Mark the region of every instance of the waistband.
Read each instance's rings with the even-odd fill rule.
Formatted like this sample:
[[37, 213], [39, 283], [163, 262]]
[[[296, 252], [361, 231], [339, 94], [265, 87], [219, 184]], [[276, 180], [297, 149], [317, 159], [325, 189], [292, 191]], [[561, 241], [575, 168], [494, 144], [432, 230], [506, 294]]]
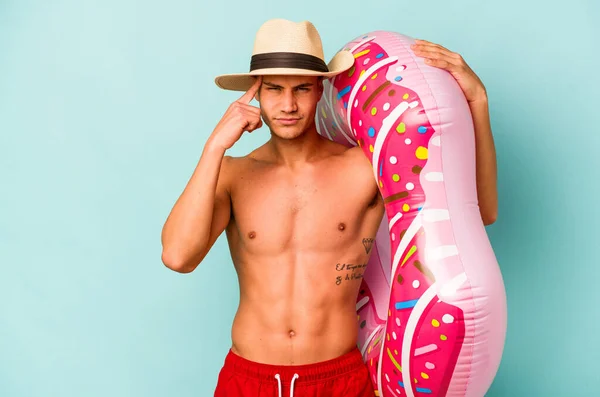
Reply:
[[225, 359], [225, 365], [235, 373], [266, 382], [271, 382], [278, 383], [274, 376], [278, 373], [283, 380], [291, 379], [296, 374], [300, 375], [296, 383], [319, 381], [339, 376], [356, 370], [365, 366], [359, 349], [356, 346], [353, 350], [339, 357], [324, 361], [315, 363], [300, 365], [277, 365], [254, 362], [240, 356], [235, 353], [230, 349]]

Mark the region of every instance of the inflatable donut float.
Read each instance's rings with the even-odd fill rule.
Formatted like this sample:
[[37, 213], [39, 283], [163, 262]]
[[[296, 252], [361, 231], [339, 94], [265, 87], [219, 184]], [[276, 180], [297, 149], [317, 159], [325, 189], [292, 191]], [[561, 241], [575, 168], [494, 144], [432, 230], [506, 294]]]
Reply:
[[506, 298], [502, 277], [479, 211], [476, 188], [474, 126], [468, 104], [458, 84], [448, 72], [427, 65], [409, 49], [414, 39], [395, 32], [377, 31], [356, 38], [342, 48], [354, 54], [355, 62], [351, 69], [325, 82], [323, 95], [317, 107], [316, 123], [319, 135], [348, 146], [359, 146], [372, 164], [373, 175], [384, 198], [385, 214], [375, 239], [356, 302], [359, 336], [358, 344], [379, 396], [484, 396], [495, 376], [500, 363], [506, 334]]

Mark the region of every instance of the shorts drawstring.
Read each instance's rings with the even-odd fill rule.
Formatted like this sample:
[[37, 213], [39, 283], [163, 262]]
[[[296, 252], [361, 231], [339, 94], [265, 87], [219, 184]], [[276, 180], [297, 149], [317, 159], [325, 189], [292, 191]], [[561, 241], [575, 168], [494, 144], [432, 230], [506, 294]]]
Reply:
[[[290, 389], [290, 397], [293, 397], [294, 395], [294, 384], [296, 379], [300, 377], [299, 376], [297, 373], [295, 373], [292, 379]], [[278, 383], [279, 394], [278, 397], [282, 397], [282, 389], [280, 375], [276, 373], [275, 378], [277, 379]]]

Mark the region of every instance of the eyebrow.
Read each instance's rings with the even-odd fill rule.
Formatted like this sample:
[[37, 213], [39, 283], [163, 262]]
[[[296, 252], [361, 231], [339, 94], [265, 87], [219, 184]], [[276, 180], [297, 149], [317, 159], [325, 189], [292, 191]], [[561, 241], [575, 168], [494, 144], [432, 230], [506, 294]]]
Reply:
[[[314, 85], [311, 83], [303, 83], [299, 85], [293, 87], [294, 89], [299, 88], [301, 88], [310, 87]], [[262, 83], [264, 84], [271, 87], [278, 88], [284, 88], [281, 86], [270, 82], [266, 82], [266, 81]]]

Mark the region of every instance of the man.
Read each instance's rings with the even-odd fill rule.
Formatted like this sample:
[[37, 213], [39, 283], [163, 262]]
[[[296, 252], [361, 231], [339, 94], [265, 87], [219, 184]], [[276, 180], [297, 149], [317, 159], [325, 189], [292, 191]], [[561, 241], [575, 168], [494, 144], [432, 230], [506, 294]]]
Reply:
[[[374, 239], [384, 212], [383, 201], [372, 173], [371, 164], [358, 146], [349, 148], [321, 137], [314, 126], [315, 110], [323, 91], [323, 80], [349, 69], [355, 60], [349, 52], [341, 51], [326, 66], [319, 35], [310, 22], [297, 23], [279, 19], [266, 22], [257, 32], [250, 73], [220, 76], [215, 80], [221, 88], [246, 91], [238, 100], [231, 104], [207, 141], [200, 160], [188, 184], [176, 203], [164, 226], [162, 259], [166, 266], [181, 273], [189, 273], [199, 265], [225, 229], [240, 287], [240, 305], [232, 326], [232, 345], [219, 376], [214, 396], [274, 396], [289, 392], [290, 396], [374, 396], [374, 389], [357, 346], [356, 300], [361, 278], [337, 283], [336, 263], [367, 263], [369, 256], [361, 242], [366, 238]], [[432, 60], [429, 64], [449, 70], [460, 84], [471, 105], [477, 132], [478, 195], [484, 224], [493, 223], [497, 211], [495, 157], [483, 84], [458, 55], [432, 43], [421, 41], [414, 51]], [[244, 133], [258, 130], [264, 122], [272, 133], [269, 141], [245, 156], [236, 158], [224, 154]], [[250, 105], [254, 98], [261, 107]]]

